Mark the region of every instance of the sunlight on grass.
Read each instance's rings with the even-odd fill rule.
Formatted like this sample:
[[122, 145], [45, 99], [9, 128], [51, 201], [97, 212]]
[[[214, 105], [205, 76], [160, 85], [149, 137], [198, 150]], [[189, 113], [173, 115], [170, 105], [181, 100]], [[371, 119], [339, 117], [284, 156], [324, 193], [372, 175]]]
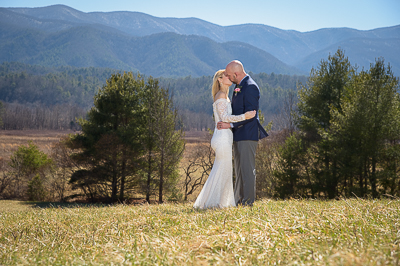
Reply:
[[[352, 199], [336, 201], [301, 200], [279, 201], [265, 200], [257, 201], [253, 208], [244, 207], [198, 211], [193, 209], [191, 204], [174, 204], [131, 206], [127, 205], [104, 206], [48, 205], [44, 208], [26, 206], [18, 211], [2, 206], [0, 210], [0, 265], [32, 264], [93, 265], [104, 264], [187, 265], [225, 264], [252, 265], [278, 264], [285, 265], [396, 265], [400, 262], [400, 201], [382, 200], [362, 200]], [[0, 205], [6, 205], [8, 201], [0, 201]]]

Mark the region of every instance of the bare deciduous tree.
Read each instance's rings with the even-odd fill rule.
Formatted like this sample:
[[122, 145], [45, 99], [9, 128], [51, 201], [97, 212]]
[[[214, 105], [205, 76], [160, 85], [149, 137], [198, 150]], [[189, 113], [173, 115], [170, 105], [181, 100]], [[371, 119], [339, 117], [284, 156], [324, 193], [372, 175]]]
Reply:
[[297, 112], [297, 105], [298, 99], [297, 92], [293, 90], [289, 90], [284, 96], [281, 101], [282, 103], [279, 108], [277, 114], [273, 117], [274, 123], [274, 129], [283, 133], [287, 137], [292, 134], [293, 134], [296, 129], [295, 116]]
[[195, 151], [188, 154], [186, 158], [187, 163], [182, 167], [185, 173], [185, 178], [183, 183], [184, 195], [184, 200], [187, 200], [187, 197], [195, 192], [199, 188], [203, 186], [209, 175], [213, 165], [214, 157], [214, 152], [209, 142], [207, 144], [203, 143], [199, 144], [198, 143]]
[[9, 197], [9, 191], [6, 189], [9, 188], [11, 186], [13, 179], [12, 181], [12, 176], [9, 172], [10, 168], [7, 161], [2, 158], [0, 158], [0, 197], [7, 198]]
[[71, 158], [71, 150], [65, 145], [65, 141], [67, 137], [62, 137], [59, 142], [53, 144], [52, 149], [51, 157], [55, 163], [55, 167], [51, 173], [50, 186], [50, 193], [52, 196], [52, 198], [60, 201], [64, 201], [66, 196], [66, 191], [70, 188], [69, 181], [74, 169], [78, 169], [74, 162]]
[[63, 130], [69, 129], [76, 130], [78, 126], [76, 123], [76, 119], [86, 116], [86, 111], [82, 108], [74, 105], [64, 104], [60, 105], [48, 106], [33, 104], [5, 103], [4, 104], [3, 112], [0, 112], [1, 117], [0, 120], [3, 120], [2, 128], [6, 130], [40, 129]]

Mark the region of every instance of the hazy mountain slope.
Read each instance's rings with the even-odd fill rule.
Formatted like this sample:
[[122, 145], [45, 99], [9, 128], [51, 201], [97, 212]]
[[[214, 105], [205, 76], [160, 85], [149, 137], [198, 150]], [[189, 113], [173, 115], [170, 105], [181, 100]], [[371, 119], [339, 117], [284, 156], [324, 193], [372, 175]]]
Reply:
[[[351, 63], [366, 67], [370, 67], [366, 63], [382, 56], [393, 65], [394, 69], [399, 69], [400, 56], [396, 47], [385, 43], [387, 39], [395, 39], [400, 38], [400, 25], [398, 26], [363, 31], [347, 28], [330, 28], [307, 32], [301, 32], [290, 30], [283, 30], [265, 25], [253, 24], [236, 25], [224, 27], [195, 18], [160, 18], [138, 12], [95, 12], [85, 13], [63, 5], [56, 5], [40, 8], [0, 8], [0, 22], [16, 25], [33, 27], [48, 32], [56, 32], [80, 25], [92, 26], [104, 30], [115, 31], [123, 35], [138, 37], [147, 36], [158, 33], [171, 32], [183, 35], [195, 35], [207, 37], [216, 42], [220, 43], [240, 41], [249, 44], [266, 52], [287, 64], [299, 67], [307, 73], [312, 65], [317, 65], [321, 59], [325, 59], [330, 50], [334, 52], [339, 48], [344, 49], [346, 53], [351, 54]], [[205, 70], [214, 64], [209, 59], [206, 67], [204, 63], [205, 58], [194, 68]], [[176, 54], [178, 62], [187, 57]], [[357, 42], [356, 39], [368, 39], [372, 42]], [[359, 45], [358, 50], [353, 52], [355, 42]], [[208, 51], [210, 55], [216, 55], [215, 51]], [[12, 18], [11, 13], [15, 13], [18, 17]], [[347, 47], [353, 51], [346, 51]], [[286, 69], [284, 73], [289, 73]], [[177, 69], [183, 66], [179, 65]]]
[[[18, 14], [16, 19], [9, 19], [14, 25], [0, 22], [0, 50], [0, 61], [15, 61], [46, 66], [57, 66], [68, 65], [78, 67], [104, 67], [136, 71], [149, 75], [158, 76], [185, 76], [190, 75], [194, 76], [211, 75], [218, 69], [223, 68], [228, 62], [234, 58], [240, 59], [247, 64], [245, 68], [256, 73], [263, 72], [272, 72], [284, 74], [297, 74], [301, 72], [286, 65], [264, 51], [243, 43], [218, 43], [208, 38], [195, 35], [188, 36], [171, 33], [163, 33], [140, 37], [132, 37], [108, 27], [99, 26], [99, 24], [79, 24], [73, 25], [65, 30], [53, 32], [46, 32], [35, 26], [24, 27], [24, 23], [20, 23], [18, 19], [22, 15]], [[37, 18], [32, 24], [40, 24], [41, 19]], [[21, 18], [30, 19], [26, 16]]]
[[[98, 12], [84, 13], [66, 6], [60, 5], [40, 8], [15, 8], [9, 10], [45, 19], [62, 19], [66, 21], [77, 23], [97, 23], [115, 28], [134, 36], [143, 36], [163, 32], [172, 32], [180, 34], [189, 35], [193, 34], [207, 37], [218, 42], [238, 41], [245, 42], [263, 50], [271, 54], [280, 60], [291, 65], [304, 59], [309, 55], [328, 48], [337, 43], [351, 39], [360, 38], [381, 39], [396, 38], [400, 38], [400, 26], [391, 27], [366, 31], [362, 31], [348, 28], [332, 28], [324, 29], [308, 32], [302, 32], [287, 30], [283, 30], [265, 25], [253, 24], [236, 25], [232, 26], [224, 27], [217, 25], [195, 18], [186, 18], [182, 19], [172, 18], [159, 18], [137, 12]], [[374, 58], [381, 55], [373, 54]]]
[[312, 67], [316, 68], [321, 60], [322, 59], [327, 60], [329, 54], [334, 54], [339, 47], [345, 51], [345, 54], [353, 65], [359, 65], [360, 71], [363, 66], [367, 70], [372, 62], [373, 64], [377, 58], [382, 57], [385, 59], [385, 64], [390, 63], [393, 72], [398, 75], [400, 74], [400, 60], [399, 56], [400, 52], [400, 38], [394, 39], [382, 39], [380, 40], [364, 38], [357, 38], [340, 42], [320, 51], [313, 53], [295, 64], [298, 69], [307, 70]]
[[138, 12], [119, 11], [113, 12], [95, 12], [85, 13], [63, 5], [53, 5], [53, 6], [34, 8], [8, 8], [8, 10], [42, 19], [61, 20], [76, 23], [101, 24], [115, 28], [134, 36], [143, 36], [150, 35], [155, 33], [170, 32], [181, 34], [189, 35], [193, 34], [208, 37], [216, 41], [225, 41], [221, 38], [223, 31], [223, 27], [195, 18], [186, 18], [182, 19], [174, 18], [160, 18]]
[[0, 23], [3, 23], [16, 26], [22, 28], [32, 28], [48, 32], [55, 32], [68, 29], [78, 24], [65, 20], [49, 19], [43, 19], [32, 16], [26, 15], [22, 13], [14, 12], [10, 11], [10, 9], [0, 8]]

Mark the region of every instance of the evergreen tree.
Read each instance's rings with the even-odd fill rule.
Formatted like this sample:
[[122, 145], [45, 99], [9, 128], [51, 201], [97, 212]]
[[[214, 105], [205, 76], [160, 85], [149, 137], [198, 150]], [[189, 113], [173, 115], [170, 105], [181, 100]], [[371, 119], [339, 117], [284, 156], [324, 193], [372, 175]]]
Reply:
[[[347, 178], [343, 186], [350, 187], [350, 191], [358, 192], [359, 196], [363, 196], [370, 190], [373, 197], [378, 197], [378, 187], [379, 177], [382, 176], [383, 181], [390, 184], [395, 177], [397, 172], [396, 162], [399, 162], [397, 141], [400, 135], [398, 131], [400, 125], [399, 108], [398, 80], [391, 71], [390, 67], [386, 68], [383, 60], [378, 59], [368, 71], [362, 71], [353, 77], [350, 83], [351, 90], [347, 98], [343, 99], [342, 112], [332, 111], [332, 132], [336, 132], [331, 136], [336, 144], [339, 158], [341, 158], [342, 165], [341, 174]], [[354, 176], [358, 176], [358, 189], [353, 188], [355, 181]]]
[[281, 148], [279, 153], [280, 157], [278, 163], [279, 167], [275, 168], [274, 175], [277, 180], [276, 189], [277, 195], [282, 198], [289, 196], [298, 196], [298, 195], [307, 197], [311, 191], [312, 196], [314, 195], [311, 183], [306, 183], [308, 179], [303, 177], [308, 176], [305, 169], [307, 169], [307, 162], [306, 160], [307, 156], [302, 139], [294, 133], [286, 139], [285, 144]]
[[168, 89], [162, 89], [157, 92], [155, 104], [152, 109], [151, 114], [157, 126], [156, 130], [154, 130], [153, 139], [155, 147], [157, 151], [156, 162], [155, 161], [158, 171], [158, 202], [163, 202], [164, 191], [169, 188], [173, 188], [176, 184], [178, 177], [178, 165], [184, 150], [183, 129], [177, 129], [179, 121], [177, 111], [174, 107], [173, 102]]
[[143, 172], [145, 173], [144, 188], [146, 196], [146, 201], [150, 202], [150, 196], [155, 195], [158, 187], [158, 198], [159, 202], [163, 202], [163, 195], [166, 188], [174, 188], [178, 175], [178, 164], [184, 149], [183, 134], [182, 129], [177, 129], [179, 123], [179, 119], [171, 97], [169, 91], [159, 86], [159, 80], [149, 77], [145, 87], [144, 94], [146, 129], [143, 135], [143, 142], [146, 153], [146, 158], [144, 162]]
[[[94, 200], [100, 197], [107, 197], [114, 203], [118, 198], [121, 202], [125, 197], [125, 191], [141, 186], [148, 202], [155, 188], [158, 188], [159, 199], [161, 203], [165, 189], [173, 187], [178, 175], [177, 168], [184, 146], [182, 130], [175, 130], [178, 123], [177, 113], [168, 90], [161, 88], [157, 80], [151, 77], [146, 81], [139, 75], [135, 78], [131, 72], [122, 74], [114, 74], [108, 79], [106, 84], [95, 97], [94, 106], [89, 112], [87, 120], [81, 120], [82, 132], [69, 140], [68, 146], [78, 151], [72, 156], [82, 167], [72, 175], [71, 182]], [[145, 180], [140, 178], [145, 174]]]
[[146, 197], [146, 201], [150, 203], [150, 197], [154, 192], [154, 177], [156, 169], [155, 157], [157, 152], [156, 145], [154, 140], [155, 136], [155, 132], [157, 128], [156, 120], [154, 115], [155, 107], [160, 99], [157, 97], [160, 89], [158, 80], [154, 79], [150, 77], [145, 87], [144, 96], [145, 109], [146, 129], [143, 135], [143, 140], [144, 148], [146, 152], [146, 158], [144, 162], [145, 184], [144, 189]]
[[[53, 161], [43, 152], [39, 150], [37, 146], [31, 142], [29, 142], [28, 146], [21, 146], [11, 155], [10, 160], [10, 165], [12, 169], [12, 174], [14, 175], [15, 187], [15, 197], [23, 197], [27, 194], [30, 199], [32, 195], [37, 194], [36, 188], [37, 189], [43, 190], [43, 183], [46, 177], [46, 173], [51, 169], [53, 165]], [[30, 188], [27, 186], [33, 184], [37, 184]], [[35, 197], [35, 200], [41, 200], [42, 198]], [[35, 180], [33, 180], [35, 176], [37, 176]]]
[[73, 155], [75, 160], [82, 165], [82, 170], [75, 172], [70, 181], [81, 188], [93, 198], [100, 195], [110, 198], [112, 202], [116, 201], [118, 196], [122, 202], [128, 184], [131, 188], [135, 183], [135, 175], [139, 167], [139, 161], [143, 153], [140, 141], [145, 125], [142, 97], [142, 92], [145, 85], [144, 79], [139, 75], [135, 78], [131, 72], [122, 74], [113, 74], [95, 96], [93, 108], [89, 111], [87, 120], [81, 119], [82, 133], [74, 136], [68, 146], [80, 150]]
[[46, 196], [46, 190], [44, 189], [44, 185], [41, 178], [40, 178], [39, 174], [38, 174], [34, 176], [31, 181], [28, 182], [28, 189], [27, 193], [28, 195], [28, 199], [32, 201], [41, 201], [45, 200]]
[[299, 93], [299, 118], [298, 120], [299, 128], [304, 134], [304, 139], [308, 146], [312, 146], [313, 154], [315, 158], [312, 168], [312, 173], [317, 183], [318, 189], [323, 192], [330, 198], [334, 198], [337, 194], [337, 187], [339, 183], [338, 164], [334, 145], [329, 137], [331, 122], [331, 110], [335, 110], [340, 113], [342, 100], [347, 94], [346, 86], [354, 73], [354, 71], [350, 64], [343, 51], [339, 49], [334, 56], [328, 56], [328, 61], [322, 60], [318, 69], [312, 69], [308, 83], [308, 87], [303, 86]]

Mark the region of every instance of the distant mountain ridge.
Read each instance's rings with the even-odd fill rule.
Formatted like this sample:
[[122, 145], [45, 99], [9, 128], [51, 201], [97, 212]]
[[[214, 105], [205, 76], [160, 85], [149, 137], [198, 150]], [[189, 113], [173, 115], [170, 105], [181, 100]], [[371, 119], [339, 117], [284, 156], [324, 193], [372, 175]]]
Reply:
[[[264, 65], [263, 71], [271, 71], [264, 66], [268, 64], [278, 67], [272, 72], [290, 74], [308, 73], [312, 66], [316, 67], [321, 59], [326, 59], [329, 53], [334, 53], [339, 47], [344, 50], [351, 63], [366, 67], [378, 57], [384, 57], [386, 62], [390, 63], [395, 74], [400, 75], [400, 25], [392, 27], [363, 31], [345, 28], [322, 29], [310, 32], [301, 32], [289, 30], [283, 30], [264, 25], [252, 24], [229, 26], [221, 26], [195, 18], [158, 18], [143, 13], [122, 11], [118, 12], [95, 12], [85, 13], [63, 5], [55, 5], [41, 8], [0, 8], [0, 14], [1, 32], [6, 25], [18, 26], [22, 28], [33, 28], [50, 35], [83, 26], [90, 27], [94, 32], [101, 31], [116, 35], [120, 40], [131, 40], [156, 34], [159, 39], [164, 33], [175, 33], [174, 38], [168, 40], [176, 42], [177, 47], [188, 47], [195, 45], [190, 41], [198, 37], [201, 43], [207, 43], [202, 52], [198, 49], [188, 48], [186, 55], [180, 56], [182, 60], [188, 60], [200, 65], [185, 72], [201, 75], [211, 69], [215, 70], [215, 65], [224, 66], [227, 60], [238, 58], [237, 51], [242, 56], [247, 53], [258, 55], [259, 65]], [[220, 59], [216, 58], [214, 64], [202, 57], [209, 57], [206, 53], [216, 55], [215, 51], [205, 51], [206, 46], [209, 49], [225, 50], [225, 57]], [[147, 50], [151, 51], [157, 47], [158, 51], [168, 52], [162, 46], [152, 43], [145, 42]], [[213, 45], [199, 36], [208, 38], [213, 41]], [[230, 49], [233, 41], [238, 49]], [[237, 42], [246, 43], [251, 46], [242, 44], [243, 51]], [[252, 72], [260, 71], [260, 67], [251, 69]], [[129, 63], [123, 61], [118, 63], [122, 66]], [[205, 71], [195, 70], [196, 67]], [[136, 67], [131, 64], [130, 69]], [[113, 61], [122, 61], [114, 58]], [[177, 71], [178, 74], [186, 71]], [[0, 45], [4, 48], [3, 41]], [[231, 52], [227, 52], [228, 47]]]
[[[246, 66], [249, 71], [258, 72], [289, 74], [301, 74], [302, 72], [283, 63], [268, 53], [262, 50], [245, 43], [234, 42], [218, 43], [206, 37], [197, 35], [181, 35], [169, 32], [148, 35], [139, 37], [130, 35], [111, 27], [99, 24], [83, 23], [81, 19], [67, 21], [61, 20], [56, 20], [52, 17], [46, 18], [38, 18], [20, 13], [16, 13], [6, 9], [0, 9], [0, 51], [0, 61], [5, 62], [15, 61], [35, 65], [56, 66], [68, 65], [78, 67], [104, 67], [134, 71], [138, 71], [147, 75], [173, 77], [190, 75], [194, 76], [211, 75], [217, 70], [224, 67], [232, 58], [240, 58]], [[70, 10], [69, 8], [61, 10]]]

